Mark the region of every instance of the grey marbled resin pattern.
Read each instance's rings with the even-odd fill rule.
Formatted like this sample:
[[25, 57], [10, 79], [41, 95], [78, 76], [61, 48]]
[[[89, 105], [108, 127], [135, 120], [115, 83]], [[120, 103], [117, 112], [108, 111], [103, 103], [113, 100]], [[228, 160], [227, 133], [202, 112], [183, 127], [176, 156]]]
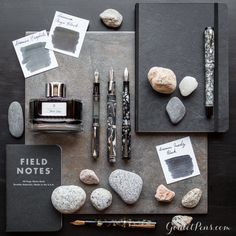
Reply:
[[214, 76], [215, 60], [215, 56], [214, 29], [210, 27], [206, 28], [204, 33], [205, 41], [205, 78], [206, 82], [205, 89], [206, 96], [205, 101], [205, 105], [208, 106], [213, 106], [214, 102]]
[[126, 159], [130, 159], [131, 151], [131, 130], [130, 111], [130, 100], [129, 87], [129, 83], [130, 82], [126, 81], [123, 86], [122, 103], [122, 110], [123, 114], [122, 121], [122, 148], [123, 158]]

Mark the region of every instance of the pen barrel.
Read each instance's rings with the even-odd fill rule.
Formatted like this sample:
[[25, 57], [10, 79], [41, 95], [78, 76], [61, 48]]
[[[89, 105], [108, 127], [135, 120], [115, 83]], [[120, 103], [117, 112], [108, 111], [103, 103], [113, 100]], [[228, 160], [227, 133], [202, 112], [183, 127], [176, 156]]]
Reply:
[[122, 158], [125, 159], [130, 159], [131, 157], [131, 131], [130, 112], [130, 101], [129, 86], [129, 82], [125, 81], [123, 86], [122, 101], [122, 111], [123, 115], [122, 120]]
[[116, 161], [116, 109], [117, 105], [116, 100], [116, 96], [114, 95], [108, 95], [107, 98], [107, 151], [108, 161], [111, 163], [115, 163]]
[[96, 159], [99, 157], [99, 138], [100, 128], [98, 123], [94, 123], [93, 125], [92, 136], [92, 156], [95, 160]]
[[100, 105], [100, 97], [99, 92], [100, 94], [99, 88], [100, 90], [100, 84], [98, 83], [94, 83], [93, 92], [93, 116], [92, 135], [92, 140], [91, 153], [93, 158], [96, 159], [99, 157], [99, 152], [100, 136], [99, 138], [100, 132], [99, 123]]
[[215, 42], [214, 29], [210, 27], [209, 27], [205, 29], [204, 34], [204, 39], [205, 59], [205, 106], [208, 107], [213, 107], [214, 103], [214, 78], [215, 58]]

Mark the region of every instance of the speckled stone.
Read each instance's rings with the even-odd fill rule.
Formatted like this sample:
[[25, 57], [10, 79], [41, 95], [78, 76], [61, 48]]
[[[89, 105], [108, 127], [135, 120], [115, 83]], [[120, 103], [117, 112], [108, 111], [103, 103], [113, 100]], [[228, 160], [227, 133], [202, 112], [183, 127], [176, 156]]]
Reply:
[[200, 200], [202, 195], [202, 191], [199, 188], [195, 188], [191, 190], [183, 197], [181, 202], [184, 207], [189, 208], [193, 208], [197, 206]]
[[167, 114], [169, 115], [170, 120], [173, 124], [177, 124], [178, 123], [184, 118], [186, 111], [186, 109], [184, 105], [181, 100], [177, 97], [172, 97], [169, 101], [166, 107]]
[[185, 231], [187, 226], [190, 225], [191, 221], [192, 223], [193, 218], [189, 216], [179, 215], [174, 216], [172, 219], [172, 223], [171, 221], [173, 228], [174, 229], [175, 229], [179, 231]]
[[158, 186], [156, 192], [155, 197], [158, 201], [163, 202], [171, 202], [175, 196], [175, 192], [173, 191], [172, 191], [163, 185], [162, 184]]
[[110, 174], [109, 179], [109, 183], [110, 185], [113, 189], [121, 198], [124, 202], [128, 204], [132, 204], [136, 202], [139, 198], [140, 194], [142, 190], [143, 182], [142, 178], [138, 175], [132, 172], [127, 171], [119, 169], [117, 169]]
[[87, 169], [85, 169], [81, 171], [80, 174], [80, 180], [84, 183], [90, 185], [94, 185], [99, 184], [99, 179], [93, 170]]
[[86, 198], [86, 194], [84, 190], [81, 187], [73, 185], [63, 185], [65, 186], [60, 186], [58, 187], [52, 192], [51, 199], [53, 206], [60, 212], [64, 214], [69, 214], [73, 213], [77, 211], [84, 205]]
[[16, 138], [20, 138], [23, 135], [24, 131], [24, 120], [23, 111], [20, 103], [16, 101], [15, 101], [11, 103], [8, 110], [8, 119], [9, 131], [12, 136]]
[[120, 26], [123, 20], [123, 17], [117, 10], [113, 9], [107, 9], [101, 13], [100, 16], [101, 19], [105, 25], [112, 28], [116, 28]]
[[93, 206], [99, 211], [102, 211], [109, 207], [112, 203], [112, 194], [107, 190], [103, 188], [97, 188], [91, 193], [90, 198], [91, 201]]

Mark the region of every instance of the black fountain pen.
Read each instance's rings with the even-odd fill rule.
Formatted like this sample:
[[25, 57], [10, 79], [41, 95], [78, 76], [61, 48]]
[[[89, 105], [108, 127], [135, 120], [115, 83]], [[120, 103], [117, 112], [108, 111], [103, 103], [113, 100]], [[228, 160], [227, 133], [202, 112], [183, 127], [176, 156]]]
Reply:
[[96, 159], [99, 157], [99, 136], [100, 132], [99, 123], [100, 103], [100, 89], [99, 76], [99, 72], [96, 70], [94, 74], [93, 93], [93, 115], [92, 134], [92, 156], [95, 160]]
[[116, 85], [114, 79], [114, 72], [112, 68], [111, 68], [109, 72], [108, 92], [107, 97], [107, 151], [108, 161], [111, 163], [115, 163], [116, 161], [116, 105], [117, 107], [116, 98]]
[[130, 113], [130, 101], [129, 82], [129, 73], [127, 68], [125, 68], [124, 73], [123, 89], [122, 100], [123, 117], [122, 122], [122, 158], [125, 160], [127, 160], [131, 158], [131, 132]]

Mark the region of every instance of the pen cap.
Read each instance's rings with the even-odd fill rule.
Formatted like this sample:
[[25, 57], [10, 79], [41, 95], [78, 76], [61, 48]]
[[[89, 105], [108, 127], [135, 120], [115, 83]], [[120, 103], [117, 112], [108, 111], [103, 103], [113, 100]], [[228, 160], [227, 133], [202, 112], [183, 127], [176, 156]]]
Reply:
[[54, 97], [60, 97], [64, 98], [66, 95], [66, 85], [64, 83], [58, 82], [50, 82], [52, 83], [47, 83], [46, 86], [46, 96], [47, 98]]

